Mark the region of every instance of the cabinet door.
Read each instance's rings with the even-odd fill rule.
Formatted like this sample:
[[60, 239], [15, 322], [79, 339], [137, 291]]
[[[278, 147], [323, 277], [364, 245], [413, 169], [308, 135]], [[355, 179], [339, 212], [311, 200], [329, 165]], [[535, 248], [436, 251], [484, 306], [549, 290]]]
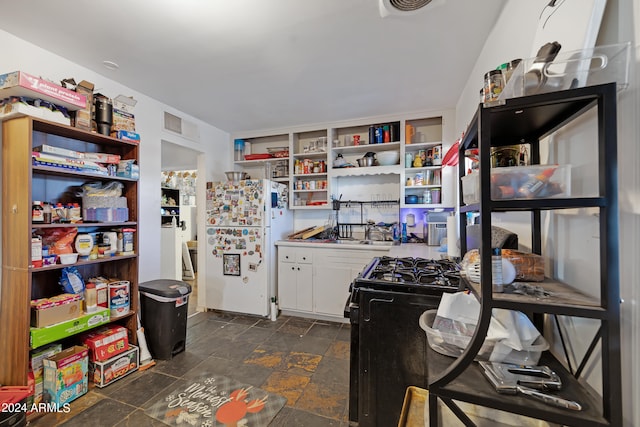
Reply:
[[285, 262], [280, 262], [278, 274], [278, 295], [280, 308], [294, 310], [311, 312], [313, 308], [312, 275], [312, 268], [311, 264], [301, 264]]
[[297, 309], [297, 291], [296, 287], [297, 279], [297, 272], [295, 263], [279, 261], [278, 276], [278, 300], [281, 309]]
[[313, 283], [312, 264], [297, 264], [296, 268], [297, 272], [296, 280], [297, 294], [297, 309], [311, 312], [313, 309], [313, 301], [314, 297], [313, 292]]
[[314, 311], [317, 313], [343, 317], [345, 303], [348, 297], [349, 285], [358, 272], [355, 268], [348, 265], [340, 265], [334, 266], [326, 265], [322, 265], [316, 272], [314, 279]]

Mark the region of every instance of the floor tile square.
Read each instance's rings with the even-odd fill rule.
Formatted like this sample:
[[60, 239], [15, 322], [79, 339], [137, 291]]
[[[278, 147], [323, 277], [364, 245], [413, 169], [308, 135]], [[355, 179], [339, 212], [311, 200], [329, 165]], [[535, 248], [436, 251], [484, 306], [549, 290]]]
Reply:
[[266, 368], [275, 369], [284, 367], [284, 362], [287, 352], [263, 346], [259, 346], [243, 360], [245, 364], [251, 364], [261, 366]]
[[310, 375], [315, 372], [323, 356], [308, 353], [296, 352], [291, 352], [286, 356], [285, 363], [287, 372], [299, 375]]
[[326, 356], [333, 357], [337, 359], [345, 360], [349, 360], [350, 356], [350, 343], [348, 342], [336, 340], [331, 343], [328, 349], [325, 354]]
[[322, 384], [310, 382], [304, 389], [302, 394], [294, 406], [297, 409], [301, 409], [312, 413], [331, 418], [337, 419], [341, 418], [348, 401], [348, 392], [345, 393], [342, 387], [331, 384]]
[[302, 394], [304, 389], [310, 383], [310, 378], [305, 376], [292, 374], [285, 372], [278, 372], [276, 371], [270, 375], [260, 388], [266, 391], [278, 394], [285, 397], [287, 400], [287, 406], [293, 406]]

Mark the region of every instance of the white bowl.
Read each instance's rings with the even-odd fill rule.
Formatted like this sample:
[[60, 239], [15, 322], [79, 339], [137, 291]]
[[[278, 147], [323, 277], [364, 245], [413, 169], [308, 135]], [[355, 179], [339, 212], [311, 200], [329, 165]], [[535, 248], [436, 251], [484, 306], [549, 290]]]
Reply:
[[59, 259], [61, 264], [63, 264], [67, 265], [76, 263], [78, 258], [79, 253], [71, 253], [69, 254], [59, 254]]
[[386, 165], [395, 165], [399, 163], [399, 151], [385, 151], [383, 152], [376, 153], [376, 157], [379, 165], [385, 166]]

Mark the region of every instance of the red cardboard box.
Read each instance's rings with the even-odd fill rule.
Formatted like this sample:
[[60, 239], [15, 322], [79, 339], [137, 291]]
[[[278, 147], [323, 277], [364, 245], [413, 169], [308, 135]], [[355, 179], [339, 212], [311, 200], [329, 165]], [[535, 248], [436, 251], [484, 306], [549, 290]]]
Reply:
[[89, 348], [89, 358], [91, 362], [101, 361], [105, 361], [129, 349], [127, 329], [123, 327], [115, 325], [106, 325], [82, 335], [82, 343]]
[[99, 387], [104, 387], [112, 383], [137, 370], [139, 366], [139, 352], [138, 347], [131, 345], [127, 351], [103, 362], [89, 362], [89, 375], [93, 383]]
[[65, 106], [70, 110], [76, 110], [85, 106], [86, 100], [85, 96], [81, 93], [75, 92], [53, 83], [20, 71], [16, 71], [0, 75], [0, 98], [6, 98], [12, 96], [25, 96], [33, 98], [40, 98], [53, 103]]

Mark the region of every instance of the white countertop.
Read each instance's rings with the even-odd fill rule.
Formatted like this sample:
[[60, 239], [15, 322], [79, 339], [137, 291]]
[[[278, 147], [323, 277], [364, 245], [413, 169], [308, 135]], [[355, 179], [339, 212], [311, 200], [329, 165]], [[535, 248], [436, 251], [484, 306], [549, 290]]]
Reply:
[[356, 242], [351, 243], [347, 240], [341, 240], [340, 243], [336, 243], [313, 240], [282, 240], [274, 242], [276, 246], [290, 246], [314, 248], [348, 249], [375, 251], [388, 252], [394, 246], [360, 244]]
[[301, 240], [281, 240], [274, 243], [278, 246], [291, 246], [315, 248], [348, 249], [375, 251], [386, 252], [386, 255], [394, 257], [417, 257], [431, 259], [440, 259], [443, 255], [447, 256], [447, 252], [440, 252], [438, 246], [428, 246], [424, 244], [412, 243], [404, 244], [393, 246], [373, 245], [361, 244], [355, 242], [351, 243], [345, 240], [335, 243], [310, 240], [309, 241]]

